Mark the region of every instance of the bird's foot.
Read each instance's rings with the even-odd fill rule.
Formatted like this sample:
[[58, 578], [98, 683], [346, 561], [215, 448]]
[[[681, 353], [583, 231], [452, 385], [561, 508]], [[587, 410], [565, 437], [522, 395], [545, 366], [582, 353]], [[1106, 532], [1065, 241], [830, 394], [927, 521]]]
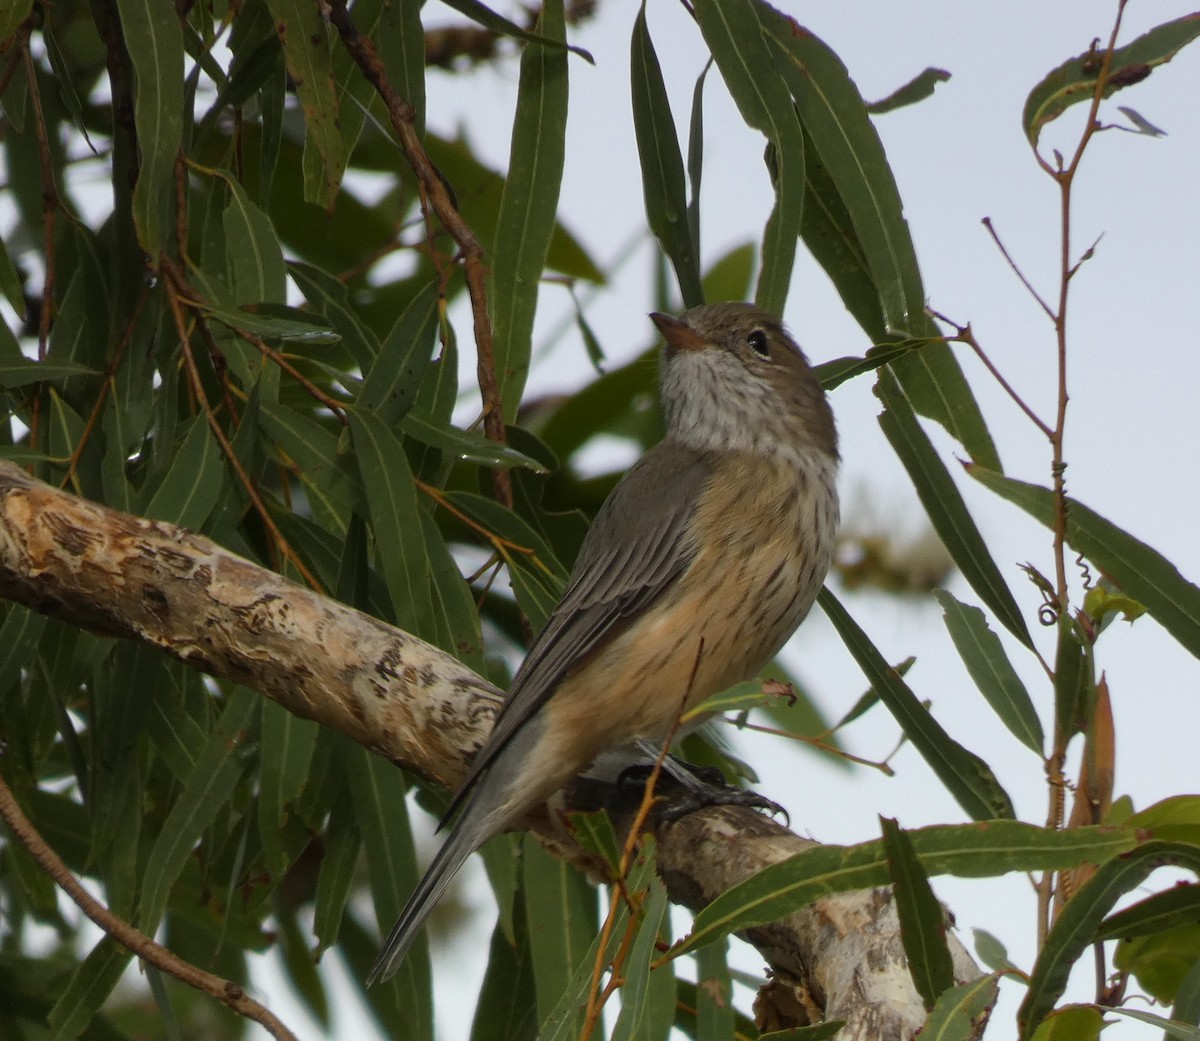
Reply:
[[[660, 819], [667, 823], [673, 823], [686, 815], [701, 809], [724, 805], [735, 805], [765, 810], [774, 815], [782, 815], [786, 823], [789, 819], [787, 812], [780, 804], [756, 792], [728, 784], [721, 770], [716, 767], [693, 764], [672, 755], [664, 758], [660, 775], [656, 785], [656, 792], [663, 797], [665, 805], [657, 811]], [[645, 786], [654, 769], [653, 763], [638, 763], [625, 768], [617, 778], [617, 790], [621, 791], [631, 786]]]

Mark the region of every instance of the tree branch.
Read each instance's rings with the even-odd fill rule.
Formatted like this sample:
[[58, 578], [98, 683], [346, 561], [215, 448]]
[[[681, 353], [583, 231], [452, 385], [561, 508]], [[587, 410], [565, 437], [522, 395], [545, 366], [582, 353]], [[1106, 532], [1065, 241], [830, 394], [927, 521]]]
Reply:
[[[0, 460], [0, 596], [77, 626], [150, 644], [211, 675], [249, 686], [300, 717], [312, 719], [446, 788], [456, 787], [488, 733], [502, 693], [450, 656], [412, 636], [291, 582], [216, 545], [211, 540], [168, 524], [131, 516], [59, 491]], [[844, 1039], [910, 1039], [924, 1021], [924, 1010], [907, 971], [890, 890], [881, 889], [829, 897], [784, 919], [746, 933], [774, 971], [773, 999], [786, 989], [792, 1022], [845, 1019]], [[697, 909], [750, 874], [814, 845], [751, 810], [727, 807], [699, 812], [658, 828], [659, 861], [672, 901]], [[525, 822], [554, 853], [585, 867], [589, 861], [544, 810]], [[959, 979], [973, 979], [980, 973], [955, 937], [949, 936]]]
[[18, 840], [51, 878], [91, 920], [124, 947], [147, 963], [220, 1001], [233, 1011], [260, 1024], [278, 1041], [296, 1041], [295, 1035], [267, 1008], [246, 994], [239, 984], [208, 972], [182, 959], [137, 929], [89, 895], [61, 859], [47, 844], [22, 811], [4, 780], [0, 776], [0, 816]]

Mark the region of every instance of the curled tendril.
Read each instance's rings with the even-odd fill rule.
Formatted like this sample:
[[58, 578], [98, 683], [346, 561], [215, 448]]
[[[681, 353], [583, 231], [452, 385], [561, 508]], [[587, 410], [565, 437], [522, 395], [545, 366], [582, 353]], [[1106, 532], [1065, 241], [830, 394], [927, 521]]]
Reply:
[[1081, 574], [1084, 591], [1090, 591], [1093, 587], [1092, 573], [1081, 551], [1075, 559], [1075, 563]]
[[1039, 621], [1043, 626], [1048, 627], [1055, 625], [1058, 621], [1059, 613], [1056, 605], [1046, 600], [1038, 609], [1038, 617]]

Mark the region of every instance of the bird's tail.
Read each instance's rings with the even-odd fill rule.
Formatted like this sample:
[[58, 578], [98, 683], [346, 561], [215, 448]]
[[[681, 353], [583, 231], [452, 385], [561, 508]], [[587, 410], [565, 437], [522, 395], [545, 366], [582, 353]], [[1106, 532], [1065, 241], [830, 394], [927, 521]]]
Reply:
[[468, 856], [490, 836], [481, 832], [479, 814], [471, 812], [479, 806], [469, 804], [452, 827], [448, 836], [408, 900], [396, 923], [388, 935], [366, 980], [367, 985], [386, 981], [396, 973], [430, 914]]
[[470, 779], [465, 793], [461, 794], [461, 807], [445, 841], [407, 902], [397, 922], [388, 935], [367, 978], [367, 985], [388, 980], [397, 971], [431, 912], [468, 856], [492, 837], [520, 818], [530, 807], [548, 796], [546, 780], [540, 784], [527, 778], [530, 750], [540, 741], [542, 722], [536, 717], [529, 721], [482, 773]]

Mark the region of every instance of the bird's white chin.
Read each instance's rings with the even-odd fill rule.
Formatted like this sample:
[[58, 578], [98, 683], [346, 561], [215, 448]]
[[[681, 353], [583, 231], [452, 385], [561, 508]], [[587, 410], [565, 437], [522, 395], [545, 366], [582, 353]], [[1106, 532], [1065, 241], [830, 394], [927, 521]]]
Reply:
[[669, 436], [697, 450], [758, 451], [762, 443], [771, 439], [772, 399], [770, 383], [748, 373], [740, 361], [726, 351], [706, 350], [689, 352], [676, 352], [664, 363], [661, 394], [667, 432]]

